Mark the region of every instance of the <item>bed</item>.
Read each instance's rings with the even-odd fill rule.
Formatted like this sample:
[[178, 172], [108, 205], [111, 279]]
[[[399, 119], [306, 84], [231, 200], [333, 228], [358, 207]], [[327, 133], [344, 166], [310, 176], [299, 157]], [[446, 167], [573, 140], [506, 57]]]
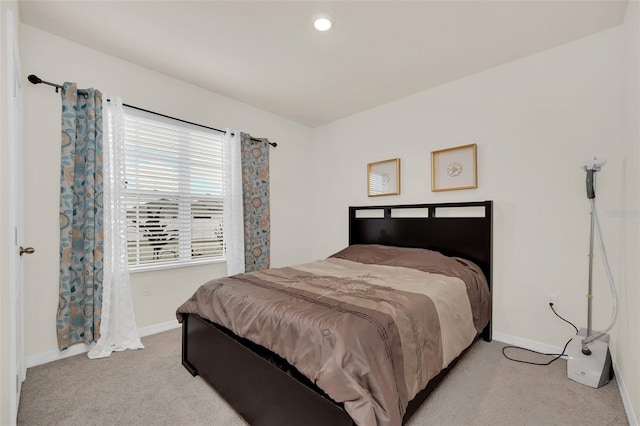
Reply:
[[[183, 324], [182, 365], [193, 375], [200, 375], [250, 424], [264, 426], [287, 425], [398, 425], [407, 421], [478, 336], [491, 341], [490, 301], [492, 245], [492, 201], [479, 202], [349, 207], [349, 247], [326, 260], [290, 268], [280, 268], [211, 281], [200, 288], [196, 294], [178, 309], [178, 318]], [[426, 293], [439, 286], [459, 301], [463, 290], [469, 298], [481, 285], [489, 296], [489, 312], [481, 319], [474, 301], [454, 304], [466, 307], [449, 314], [442, 306], [454, 306], [453, 302]], [[417, 316], [421, 323], [437, 323], [439, 341], [415, 326]], [[434, 278], [436, 283], [404, 290], [415, 282]], [[418, 309], [423, 301], [434, 304], [432, 311]], [[399, 298], [380, 303], [380, 294]], [[305, 321], [313, 326], [293, 333]], [[371, 308], [375, 305], [391, 310], [380, 313]], [[423, 268], [417, 267], [431, 261], [432, 257], [438, 262]], [[302, 311], [313, 320], [300, 319]], [[361, 306], [357, 309], [352, 306], [354, 299]], [[309, 337], [305, 342], [296, 333]], [[313, 310], [305, 304], [313, 300]]]

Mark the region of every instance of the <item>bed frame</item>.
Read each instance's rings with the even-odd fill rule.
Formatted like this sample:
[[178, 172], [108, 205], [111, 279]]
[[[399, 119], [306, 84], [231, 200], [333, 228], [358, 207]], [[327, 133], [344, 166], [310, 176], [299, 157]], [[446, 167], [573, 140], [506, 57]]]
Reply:
[[[194, 376], [199, 375], [217, 391], [249, 424], [257, 426], [275, 426], [303, 424], [313, 426], [352, 426], [353, 422], [341, 404], [334, 402], [320, 389], [285, 360], [267, 349], [235, 335], [225, 328], [194, 315], [184, 316], [182, 331], [182, 365]], [[447, 255], [463, 257], [476, 263], [484, 271], [491, 292], [492, 271], [492, 201], [477, 202], [349, 207], [349, 244], [377, 244], [437, 250]], [[462, 356], [464, 352], [437, 376], [410, 402], [403, 420], [403, 425], [414, 414], [427, 397]], [[491, 341], [491, 321], [480, 335], [486, 341]]]

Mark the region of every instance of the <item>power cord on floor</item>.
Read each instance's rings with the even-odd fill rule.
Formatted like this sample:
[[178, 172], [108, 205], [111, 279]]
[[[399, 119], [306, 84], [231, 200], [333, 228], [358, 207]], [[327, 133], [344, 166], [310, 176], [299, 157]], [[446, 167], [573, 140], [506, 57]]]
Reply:
[[[569, 339], [563, 348], [562, 353], [558, 354], [548, 353], [544, 353], [529, 349], [516, 346], [505, 346], [502, 350], [504, 357], [512, 361], [528, 364], [535, 365], [545, 366], [549, 365], [558, 359], [565, 355], [566, 348], [572, 339]], [[509, 349], [517, 349], [522, 350], [533, 353], [548, 356], [554, 356], [556, 357], [545, 363], [540, 363], [521, 360], [509, 357], [504, 350]], [[578, 333], [578, 329], [575, 325], [558, 314], [555, 310], [552, 302], [549, 302], [549, 305], [554, 314], [559, 318], [569, 324], [575, 329], [576, 333]]]

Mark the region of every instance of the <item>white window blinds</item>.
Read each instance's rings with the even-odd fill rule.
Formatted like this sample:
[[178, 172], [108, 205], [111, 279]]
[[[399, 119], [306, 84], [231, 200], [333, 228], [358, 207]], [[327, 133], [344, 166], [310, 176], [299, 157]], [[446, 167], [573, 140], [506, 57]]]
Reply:
[[130, 108], [125, 108], [125, 137], [128, 259], [130, 267], [175, 264], [194, 263], [224, 257], [222, 228], [223, 207], [222, 145], [221, 135], [208, 129]]

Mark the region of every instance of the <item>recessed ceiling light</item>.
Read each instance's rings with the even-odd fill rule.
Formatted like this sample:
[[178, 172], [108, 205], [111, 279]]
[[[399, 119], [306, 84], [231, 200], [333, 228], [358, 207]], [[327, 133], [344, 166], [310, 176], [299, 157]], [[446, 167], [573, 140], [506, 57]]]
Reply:
[[319, 18], [314, 21], [314, 27], [319, 31], [326, 31], [330, 29], [332, 25], [332, 23], [330, 19], [326, 18]]

